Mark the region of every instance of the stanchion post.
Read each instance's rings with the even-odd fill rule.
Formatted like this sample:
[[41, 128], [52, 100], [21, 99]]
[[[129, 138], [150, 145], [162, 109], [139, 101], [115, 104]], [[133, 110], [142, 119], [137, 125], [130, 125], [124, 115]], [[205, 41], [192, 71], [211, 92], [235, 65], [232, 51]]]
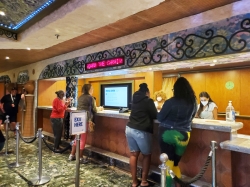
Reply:
[[16, 127], [16, 162], [9, 164], [10, 167], [17, 167], [21, 166], [25, 164], [25, 162], [21, 161], [20, 163], [19, 160], [19, 125], [20, 127], [19, 122], [17, 122]]
[[24, 120], [24, 109], [22, 109], [22, 118], [21, 129], [22, 135], [24, 132], [23, 133]]
[[44, 176], [42, 176], [42, 137], [43, 137], [42, 133], [42, 129], [40, 127], [38, 130], [38, 134], [36, 135], [38, 135], [39, 153], [39, 172], [38, 177], [35, 178], [30, 180], [33, 185], [41, 185], [46, 183], [50, 181], [50, 177]]
[[216, 151], [215, 151], [217, 148], [217, 142], [215, 141], [211, 141], [212, 158], [212, 187], [216, 187]]
[[163, 152], [160, 156], [160, 160], [162, 163], [159, 167], [161, 170], [161, 187], [166, 187], [166, 172], [167, 168], [166, 163], [168, 159], [168, 155], [164, 153]]
[[9, 122], [9, 117], [7, 114], [5, 122], [5, 133], [6, 137], [5, 140], [6, 138], [5, 145], [5, 155], [8, 155], [8, 139], [9, 139], [8, 135], [8, 131], [9, 125], [8, 126]]
[[75, 181], [75, 187], [79, 187], [79, 183], [80, 183], [79, 177], [80, 173], [79, 174], [80, 166], [80, 136], [78, 133], [76, 136], [76, 166]]

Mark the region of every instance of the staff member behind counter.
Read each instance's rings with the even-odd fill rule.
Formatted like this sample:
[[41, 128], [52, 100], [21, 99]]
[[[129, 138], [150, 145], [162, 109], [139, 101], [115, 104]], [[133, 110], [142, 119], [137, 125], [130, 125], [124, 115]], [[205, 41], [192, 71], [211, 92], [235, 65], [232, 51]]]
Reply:
[[217, 106], [213, 101], [207, 92], [202, 92], [199, 94], [200, 100], [200, 104], [198, 105], [198, 109], [195, 117], [205, 119], [215, 119], [216, 121], [217, 117], [218, 108]]

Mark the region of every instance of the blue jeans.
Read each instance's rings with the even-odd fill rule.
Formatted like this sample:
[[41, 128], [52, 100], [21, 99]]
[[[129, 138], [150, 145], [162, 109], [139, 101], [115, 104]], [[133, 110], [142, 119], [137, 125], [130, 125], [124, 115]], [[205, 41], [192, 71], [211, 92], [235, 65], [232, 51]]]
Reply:
[[145, 155], [147, 155], [151, 154], [152, 150], [152, 134], [147, 132], [131, 128], [127, 126], [125, 131], [127, 140], [129, 146], [130, 152], [136, 152], [138, 151]]

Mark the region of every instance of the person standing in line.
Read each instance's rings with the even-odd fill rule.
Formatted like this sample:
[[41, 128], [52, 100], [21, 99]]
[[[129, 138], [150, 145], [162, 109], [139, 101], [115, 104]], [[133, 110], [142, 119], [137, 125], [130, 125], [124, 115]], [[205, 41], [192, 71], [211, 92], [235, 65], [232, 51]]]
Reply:
[[66, 103], [63, 99], [64, 95], [65, 95], [63, 91], [62, 90], [58, 90], [60, 91], [55, 92], [57, 96], [53, 101], [52, 106], [52, 112], [50, 116], [50, 120], [52, 125], [52, 128], [54, 136], [54, 150], [56, 151], [60, 151], [59, 146], [61, 142], [62, 133], [63, 129], [63, 121], [65, 112], [67, 108], [70, 103], [67, 99]]
[[[178, 164], [181, 158], [184, 153], [190, 138], [191, 124], [197, 110], [196, 97], [194, 91], [189, 83], [183, 76], [177, 79], [174, 85], [173, 92], [173, 97], [165, 101], [163, 105], [162, 109], [158, 114], [157, 118], [160, 123], [159, 128], [159, 142], [161, 153], [166, 153], [169, 159], [166, 164], [175, 174], [179, 179], [181, 176], [181, 172]], [[167, 172], [166, 181], [166, 186], [171, 187], [173, 181], [170, 175]], [[176, 187], [180, 185], [176, 183]]]
[[16, 127], [17, 118], [18, 108], [19, 103], [21, 99], [24, 99], [24, 94], [17, 94], [17, 88], [13, 87], [11, 90], [11, 93], [6, 95], [2, 97], [1, 102], [1, 109], [4, 114], [5, 118], [6, 118], [7, 114], [9, 116], [10, 126], [10, 130], [14, 131]]
[[139, 182], [137, 178], [137, 165], [138, 157], [141, 152], [143, 157], [142, 164], [142, 180], [140, 186], [149, 186], [147, 179], [151, 160], [152, 146], [153, 122], [153, 121], [157, 116], [157, 110], [155, 106], [154, 102], [150, 97], [150, 93], [146, 83], [141, 83], [138, 91], [133, 94], [133, 98], [131, 112], [125, 131], [128, 145], [130, 150], [130, 168], [132, 176], [132, 187], [135, 187], [139, 186]]
[[196, 114], [196, 117], [204, 119], [213, 119], [217, 120], [218, 108], [216, 104], [213, 101], [210, 96], [207, 92], [201, 92], [199, 95], [200, 100], [200, 104], [198, 106], [198, 110]]
[[[84, 84], [82, 88], [82, 93], [83, 93], [78, 99], [77, 110], [83, 110], [87, 111], [87, 121], [86, 126], [87, 124], [87, 130], [90, 124], [93, 124], [93, 120], [94, 116], [97, 111], [95, 101], [92, 95], [93, 95], [93, 88], [91, 84]], [[86, 133], [82, 133], [80, 136], [80, 163], [84, 164], [88, 162], [84, 159], [83, 158], [83, 150], [84, 150], [87, 138], [87, 132]], [[68, 160], [71, 161], [76, 159], [75, 155], [76, 151], [76, 142], [74, 139], [74, 142], [72, 146], [72, 150], [70, 155], [69, 156]]]

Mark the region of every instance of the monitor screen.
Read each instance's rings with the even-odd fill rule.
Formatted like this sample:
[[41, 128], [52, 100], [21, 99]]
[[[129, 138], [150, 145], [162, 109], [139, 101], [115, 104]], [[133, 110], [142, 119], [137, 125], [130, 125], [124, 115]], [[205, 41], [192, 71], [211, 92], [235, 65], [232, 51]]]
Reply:
[[101, 106], [103, 106], [106, 108], [122, 108], [120, 107], [130, 108], [130, 104], [132, 99], [132, 83], [121, 83], [117, 84], [102, 84], [101, 87]]

